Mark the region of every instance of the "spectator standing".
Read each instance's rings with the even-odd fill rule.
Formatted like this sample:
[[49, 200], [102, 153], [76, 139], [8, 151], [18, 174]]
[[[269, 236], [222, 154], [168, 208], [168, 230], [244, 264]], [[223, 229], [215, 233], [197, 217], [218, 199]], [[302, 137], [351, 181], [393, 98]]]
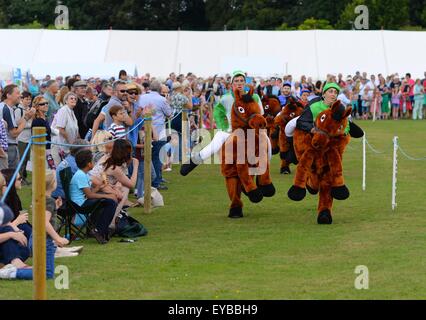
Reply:
[[420, 79], [417, 79], [415, 83], [414, 90], [413, 89], [414, 98], [413, 119], [414, 120], [419, 119], [419, 120], [423, 119], [423, 110], [424, 90], [423, 86], [421, 83]]
[[[30, 92], [24, 91], [21, 97], [21, 104], [14, 109], [15, 121], [19, 122], [21, 118], [23, 118], [25, 113], [29, 113], [30, 117], [26, 122], [26, 124], [23, 130], [19, 135], [17, 139], [18, 140], [18, 144], [19, 158], [22, 159], [25, 150], [30, 140], [32, 134], [31, 129], [32, 121], [35, 115], [35, 109], [31, 107], [32, 97]], [[27, 169], [26, 171], [27, 164], [30, 158], [31, 150], [30, 149], [22, 165], [20, 172], [24, 185], [28, 185], [29, 183], [27, 180]]]
[[[158, 138], [158, 139], [152, 142], [152, 160], [156, 176], [155, 180], [152, 181], [152, 186], [160, 190], [168, 188], [165, 186], [161, 186], [162, 180], [162, 162], [160, 159], [160, 151], [167, 142], [166, 126], [165, 125], [166, 119], [172, 116], [172, 109], [167, 99], [161, 95], [161, 83], [156, 80], [151, 83], [151, 92], [147, 94], [140, 96], [139, 101], [139, 107], [143, 109], [149, 106], [153, 108], [152, 122], [153, 130]], [[176, 108], [181, 107], [181, 108], [190, 105], [189, 97], [183, 95], [182, 100], [174, 99]], [[175, 88], [174, 95], [181, 94], [180, 88], [175, 89], [177, 85], [175, 82]], [[171, 126], [175, 129], [177, 124], [173, 127], [173, 121]], [[177, 118], [182, 119], [180, 114]], [[179, 109], [174, 111], [179, 112]]]
[[86, 116], [89, 111], [89, 103], [86, 98], [87, 88], [87, 81], [78, 81], [73, 84], [74, 91], [78, 98], [77, 102], [73, 110], [78, 123], [78, 128], [80, 137], [85, 137], [89, 128], [85, 124], [84, 120]]
[[[75, 140], [79, 138], [79, 128], [77, 119], [74, 113], [74, 109], [76, 106], [78, 98], [76, 94], [70, 91], [64, 98], [63, 102], [64, 106], [59, 109], [54, 118], [52, 122], [51, 127], [57, 129], [60, 133], [56, 136], [54, 136], [52, 141], [63, 144], [73, 144]], [[52, 156], [55, 162], [55, 165], [59, 165], [60, 162], [68, 155], [70, 151], [70, 147], [64, 146], [52, 145]]]
[[12, 84], [6, 86], [3, 91], [2, 98], [2, 103], [0, 107], [0, 114], [2, 115], [2, 119], [6, 122], [7, 126], [7, 134], [8, 146], [7, 150], [8, 156], [8, 168], [16, 168], [19, 162], [18, 142], [17, 138], [24, 129], [26, 125], [26, 121], [32, 117], [33, 113], [30, 111], [24, 112], [23, 117], [19, 119], [19, 122], [16, 121], [15, 116], [14, 109], [20, 101], [20, 91], [17, 85]]
[[[109, 113], [110, 108], [115, 105], [120, 105], [126, 108], [126, 111], [131, 114], [131, 107], [129, 103], [123, 105], [123, 103], [128, 101], [127, 83], [121, 80], [117, 80], [113, 85], [113, 93], [107, 104], [103, 107], [100, 113], [96, 119], [93, 124], [92, 133], [92, 137], [94, 137], [101, 124], [103, 124], [103, 128], [108, 129], [112, 123], [112, 119]], [[126, 126], [129, 126], [133, 125], [133, 119], [130, 117], [126, 117]]]
[[50, 80], [45, 83], [46, 90], [44, 94], [43, 93], [44, 98], [48, 103], [48, 110], [46, 116], [48, 121], [51, 122], [55, 113], [60, 107], [56, 100], [56, 95], [59, 91], [59, 87], [58, 83], [54, 80]]

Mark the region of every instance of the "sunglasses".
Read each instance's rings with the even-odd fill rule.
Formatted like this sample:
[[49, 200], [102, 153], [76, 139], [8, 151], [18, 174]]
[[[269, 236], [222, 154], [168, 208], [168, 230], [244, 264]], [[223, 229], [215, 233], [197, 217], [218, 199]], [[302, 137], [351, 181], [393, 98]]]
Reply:
[[128, 93], [128, 91], [126, 90], [119, 90], [120, 93]]
[[50, 104], [47, 102], [44, 102], [37, 104], [37, 106], [44, 106]]
[[128, 94], [132, 95], [136, 95], [139, 93], [136, 91], [128, 91]]

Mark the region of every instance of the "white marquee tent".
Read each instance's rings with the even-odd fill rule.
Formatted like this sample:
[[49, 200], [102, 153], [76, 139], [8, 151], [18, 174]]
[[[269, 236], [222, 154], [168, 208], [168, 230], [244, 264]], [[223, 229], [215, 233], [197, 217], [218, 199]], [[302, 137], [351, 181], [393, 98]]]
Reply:
[[21, 68], [23, 72], [28, 70], [38, 78], [48, 74], [53, 76], [80, 73], [83, 77], [96, 76], [102, 77], [117, 76], [120, 69], [126, 69], [130, 75], [137, 70], [139, 74], [147, 72], [160, 77], [165, 77], [171, 72], [192, 72], [200, 76], [229, 73], [236, 69], [243, 69], [255, 76], [265, 76], [291, 74], [295, 77], [305, 75], [323, 79], [327, 73], [353, 74], [357, 71], [386, 75], [397, 72], [402, 75], [410, 71], [413, 77], [421, 77], [426, 70], [424, 55], [426, 47], [426, 32], [390, 31], [345, 31], [323, 30], [295, 31], [220, 31], [210, 32], [188, 31], [120, 31], [116, 30], [94, 31], [48, 30], [8, 30], [2, 29], [0, 35], [3, 43], [13, 44], [0, 51], [0, 65]]

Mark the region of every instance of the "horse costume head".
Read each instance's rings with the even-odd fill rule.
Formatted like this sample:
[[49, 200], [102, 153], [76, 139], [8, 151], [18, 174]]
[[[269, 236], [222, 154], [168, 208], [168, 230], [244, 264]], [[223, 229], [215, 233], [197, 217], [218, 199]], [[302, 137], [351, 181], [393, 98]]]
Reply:
[[273, 95], [271, 96], [263, 95], [262, 98], [262, 103], [264, 110], [264, 116], [265, 118], [270, 117], [274, 118], [281, 110], [281, 106], [278, 97], [277, 97]]
[[251, 128], [254, 129], [262, 129], [266, 127], [266, 120], [261, 114], [260, 106], [258, 104], [253, 98], [253, 94], [254, 90], [251, 85], [249, 92], [245, 94], [238, 90], [234, 90], [234, 94], [235, 100], [232, 109], [231, 117], [232, 127], [233, 131], [238, 128], [247, 129]]
[[332, 106], [319, 114], [316, 119], [312, 130], [313, 136], [312, 142], [312, 146], [316, 149], [324, 148], [330, 140], [330, 138], [342, 136], [345, 134], [345, 130], [348, 122], [348, 116], [352, 113], [352, 108], [350, 107], [346, 109], [344, 105], [338, 100], [332, 104]]
[[278, 115], [276, 119], [276, 124], [283, 126], [285, 126], [289, 121], [298, 116], [303, 112], [304, 108], [303, 104], [292, 97], [289, 97], [286, 104]]

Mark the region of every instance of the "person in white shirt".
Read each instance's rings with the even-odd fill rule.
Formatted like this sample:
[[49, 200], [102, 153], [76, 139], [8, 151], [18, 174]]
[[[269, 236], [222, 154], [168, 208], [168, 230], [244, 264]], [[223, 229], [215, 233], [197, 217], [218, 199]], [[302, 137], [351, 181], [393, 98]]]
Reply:
[[[64, 105], [57, 112], [52, 122], [51, 127], [59, 130], [59, 135], [52, 137], [52, 142], [55, 142], [65, 144], [72, 144], [75, 140], [79, 138], [79, 131], [78, 122], [75, 115], [73, 110], [76, 106], [78, 97], [75, 93], [71, 92], [66, 94], [63, 101]], [[65, 146], [59, 146], [52, 143], [52, 156], [56, 166], [70, 153], [70, 148]]]

